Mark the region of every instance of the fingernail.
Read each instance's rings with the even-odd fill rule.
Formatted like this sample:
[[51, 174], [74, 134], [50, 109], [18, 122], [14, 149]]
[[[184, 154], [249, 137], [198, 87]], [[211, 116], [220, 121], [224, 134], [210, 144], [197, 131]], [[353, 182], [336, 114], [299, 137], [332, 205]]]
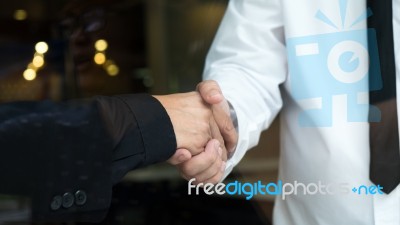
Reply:
[[221, 167], [221, 172], [224, 172], [226, 168], [226, 162], [222, 162]]
[[222, 148], [220, 146], [218, 149], [218, 153], [221, 157], [222, 155]]

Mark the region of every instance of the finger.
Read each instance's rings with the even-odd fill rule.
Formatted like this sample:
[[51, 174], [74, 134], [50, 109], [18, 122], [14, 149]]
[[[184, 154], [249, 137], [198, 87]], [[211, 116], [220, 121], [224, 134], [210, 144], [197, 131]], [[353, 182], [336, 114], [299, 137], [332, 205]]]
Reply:
[[226, 166], [226, 162], [222, 162], [222, 164], [220, 168], [220, 171], [211, 178], [203, 182], [204, 184], [209, 183], [215, 184], [221, 181], [223, 177]]
[[216, 175], [221, 172], [221, 167], [224, 161], [220, 158], [218, 158], [214, 163], [213, 165], [208, 168], [204, 171], [200, 173], [195, 175], [194, 178], [196, 178], [196, 182], [198, 182], [198, 183], [206, 181], [213, 178]]
[[220, 143], [220, 147], [222, 150], [222, 152], [221, 157], [223, 161], [227, 161], [228, 153], [224, 143], [224, 139], [223, 138], [216, 122], [213, 117], [212, 119], [211, 117], [210, 122], [211, 135], [213, 139], [217, 139]]
[[222, 92], [217, 82], [212, 80], [206, 80], [208, 81], [204, 81], [198, 84], [196, 88], [205, 102], [209, 104], [216, 104], [220, 103], [223, 99], [223, 97]]
[[229, 152], [233, 152], [237, 144], [238, 136], [237, 132], [231, 119], [229, 110], [229, 106], [225, 98], [222, 102], [211, 106], [212, 108], [214, 119], [216, 122], [218, 126], [222, 136], [225, 142], [225, 146], [226, 148]]
[[206, 170], [214, 164], [214, 163], [219, 157], [221, 151], [219, 150], [220, 146], [220, 145], [218, 141], [219, 140], [213, 139], [212, 140], [208, 142], [204, 152], [192, 157], [189, 161], [183, 163], [178, 165], [178, 167], [181, 171], [186, 177], [193, 177], [198, 174]]
[[166, 161], [172, 165], [177, 165], [187, 161], [191, 159], [192, 157], [192, 156], [189, 150], [185, 149], [177, 149], [174, 155], [169, 159]]
[[232, 121], [230, 117], [229, 106], [226, 100], [223, 95], [221, 90], [217, 82], [212, 80], [208, 80], [202, 82], [197, 85], [197, 89], [204, 101], [211, 105], [211, 106], [215, 120], [217, 123], [220, 130], [221, 134], [224, 139], [226, 148], [232, 154], [237, 144], [238, 136]]

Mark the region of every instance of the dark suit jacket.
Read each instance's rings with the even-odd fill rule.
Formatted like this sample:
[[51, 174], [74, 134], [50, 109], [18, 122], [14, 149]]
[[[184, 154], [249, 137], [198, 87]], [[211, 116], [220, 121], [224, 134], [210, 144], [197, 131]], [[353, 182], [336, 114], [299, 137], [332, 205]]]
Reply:
[[129, 170], [167, 160], [176, 150], [176, 140], [172, 125], [167, 113], [160, 103], [148, 94], [108, 97], [99, 97], [88, 103], [77, 102], [65, 104], [58, 104], [50, 102], [24, 102], [4, 104], [0, 106], [0, 193], [26, 196], [32, 199], [32, 216], [34, 220], [85, 221], [97, 222], [103, 219], [110, 204], [112, 185], [118, 182]]

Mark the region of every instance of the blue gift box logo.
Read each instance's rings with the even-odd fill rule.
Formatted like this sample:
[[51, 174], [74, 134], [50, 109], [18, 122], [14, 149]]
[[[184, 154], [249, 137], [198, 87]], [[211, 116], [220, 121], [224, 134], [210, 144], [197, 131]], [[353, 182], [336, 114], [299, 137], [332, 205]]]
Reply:
[[[353, 26], [363, 21], [373, 14], [369, 9], [348, 27], [346, 31], [340, 31], [332, 33], [301, 37], [291, 38], [287, 40], [287, 47], [290, 76], [291, 91], [293, 96], [296, 101], [319, 98], [321, 99], [321, 107], [308, 109], [299, 114], [299, 122], [301, 126], [308, 127], [328, 127], [332, 126], [332, 97], [335, 95], [347, 95], [347, 122], [380, 122], [380, 112], [377, 107], [370, 105], [365, 102], [359, 101], [359, 94], [382, 89], [382, 82], [376, 34], [375, 29], [349, 30]], [[339, 30], [340, 29], [319, 10], [315, 17], [328, 25], [334, 27]], [[342, 29], [345, 29], [344, 25], [347, 1], [341, 0], [340, 3], [342, 23]]]

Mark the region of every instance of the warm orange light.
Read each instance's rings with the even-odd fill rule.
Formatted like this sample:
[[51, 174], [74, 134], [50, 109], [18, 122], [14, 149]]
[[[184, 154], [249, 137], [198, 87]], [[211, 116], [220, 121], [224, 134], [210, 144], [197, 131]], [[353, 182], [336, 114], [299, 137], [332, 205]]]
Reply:
[[94, 57], [94, 62], [99, 65], [101, 65], [105, 63], [106, 61], [106, 57], [104, 53], [96, 53]]

